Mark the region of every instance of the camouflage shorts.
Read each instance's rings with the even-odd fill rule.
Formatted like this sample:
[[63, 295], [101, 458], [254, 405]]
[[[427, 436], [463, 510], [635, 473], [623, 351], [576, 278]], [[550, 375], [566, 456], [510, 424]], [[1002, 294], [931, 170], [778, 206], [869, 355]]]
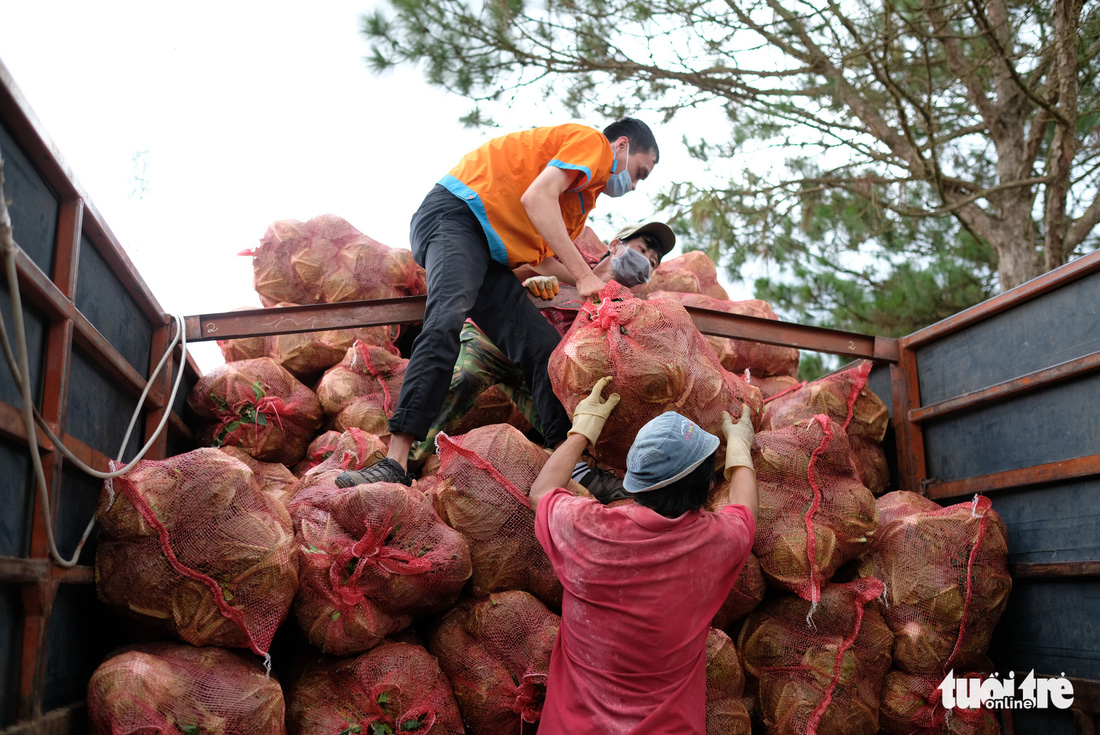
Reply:
[[499, 350], [480, 329], [470, 322], [466, 322], [460, 334], [460, 349], [447, 395], [424, 440], [415, 443], [409, 459], [418, 462], [435, 452], [435, 438], [441, 432], [450, 433], [474, 406], [479, 395], [497, 383], [535, 428], [541, 430], [530, 392], [526, 385], [522, 371]]

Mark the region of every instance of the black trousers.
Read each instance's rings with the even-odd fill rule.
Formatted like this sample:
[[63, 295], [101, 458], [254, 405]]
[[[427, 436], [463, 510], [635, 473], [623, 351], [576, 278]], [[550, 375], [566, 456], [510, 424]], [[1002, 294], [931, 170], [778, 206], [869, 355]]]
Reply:
[[466, 317], [471, 318], [500, 350], [522, 370], [541, 423], [546, 444], [551, 447], [564, 440], [571, 422], [552, 389], [547, 370], [548, 358], [561, 339], [556, 329], [544, 318], [510, 268], [490, 259], [488, 243], [478, 220], [465, 203], [443, 187], [436, 184], [412, 218], [410, 235], [413, 258], [426, 269], [426, 312], [421, 333], [415, 340], [395, 412], [389, 423], [389, 431], [411, 434], [417, 441], [424, 438], [443, 403], [459, 351], [461, 330]]

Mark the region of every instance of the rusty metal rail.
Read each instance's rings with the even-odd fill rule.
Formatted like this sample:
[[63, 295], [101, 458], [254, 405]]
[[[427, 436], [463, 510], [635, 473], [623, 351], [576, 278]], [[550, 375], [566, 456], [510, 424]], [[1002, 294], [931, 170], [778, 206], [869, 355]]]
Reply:
[[[413, 323], [423, 321], [425, 296], [400, 298], [234, 311], [188, 316], [185, 320], [188, 341], [197, 341], [384, 325]], [[885, 363], [896, 363], [898, 359], [898, 340], [737, 314], [691, 306], [686, 309], [699, 331], [705, 334], [747, 340], [838, 355], [852, 359], [865, 358]], [[539, 308], [576, 310], [581, 303], [574, 288], [564, 285], [556, 298], [549, 301], [531, 298]]]

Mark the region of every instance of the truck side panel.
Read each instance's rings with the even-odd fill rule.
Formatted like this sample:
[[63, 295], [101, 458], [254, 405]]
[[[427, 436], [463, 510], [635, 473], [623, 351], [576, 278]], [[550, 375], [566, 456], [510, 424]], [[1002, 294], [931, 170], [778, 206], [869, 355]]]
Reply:
[[[175, 329], [29, 110], [5, 67], [0, 63], [0, 154], [4, 162], [4, 189], [18, 250], [16, 261], [28, 343], [32, 399], [63, 444], [85, 463], [102, 470], [116, 457], [138, 399]], [[4, 361], [0, 361], [0, 574], [0, 732], [22, 735], [33, 733], [78, 733], [87, 731], [84, 703], [88, 678], [110, 649], [130, 638], [126, 623], [97, 601], [94, 583], [95, 533], [72, 569], [52, 563], [28, 449], [21, 391]], [[103, 482], [78, 470], [40, 430], [35, 440], [42, 455], [57, 546], [62, 557], [70, 558], [96, 508]], [[145, 443], [164, 410], [172, 411], [167, 432], [152, 445], [147, 460], [193, 449], [191, 433], [180, 417], [188, 392], [199, 377], [193, 361], [185, 363], [185, 379], [174, 405], [166, 407], [170, 386], [164, 372], [156, 380], [122, 455], [129, 461]], [[11, 336], [15, 325], [7, 276], [0, 277], [0, 314]], [[179, 371], [179, 349], [169, 362], [169, 374]]]
[[920, 393], [924, 406], [971, 392], [1076, 358], [1100, 351], [1100, 272], [1086, 277], [976, 323], [918, 349]]
[[[902, 341], [915, 351], [919, 385], [919, 407], [929, 412], [919, 421], [924, 450], [924, 488], [943, 505], [969, 501], [973, 487], [983, 487], [1006, 524], [1014, 586], [989, 654], [1000, 673], [1035, 671], [1037, 676], [1067, 676], [1074, 680], [1078, 712], [1055, 710], [1013, 711], [1005, 716], [1018, 733], [1095, 732], [1096, 696], [1100, 686], [1100, 579], [1100, 479], [1093, 469], [1100, 444], [1100, 374], [1094, 361], [1100, 350], [1100, 269], [1090, 265], [1070, 280], [1005, 308], [974, 308], [975, 319], [961, 321], [957, 329], [914, 334]], [[1048, 380], [1072, 360], [1085, 366]], [[1071, 465], [1087, 468], [1071, 477], [1064, 470]]]

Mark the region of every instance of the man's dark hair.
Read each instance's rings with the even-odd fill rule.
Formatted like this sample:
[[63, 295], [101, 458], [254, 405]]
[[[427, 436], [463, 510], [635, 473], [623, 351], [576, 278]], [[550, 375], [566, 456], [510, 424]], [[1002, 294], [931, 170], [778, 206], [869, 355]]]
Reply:
[[688, 511], [699, 510], [706, 504], [715, 479], [716, 450], [687, 475], [667, 486], [654, 490], [634, 494], [634, 501], [668, 518], [676, 518]]
[[603, 132], [607, 139], [612, 142], [624, 136], [628, 138], [631, 152], [652, 152], [655, 159], [654, 163], [659, 162], [659, 150], [654, 136], [650, 128], [643, 122], [633, 118], [625, 117], [609, 125]]

